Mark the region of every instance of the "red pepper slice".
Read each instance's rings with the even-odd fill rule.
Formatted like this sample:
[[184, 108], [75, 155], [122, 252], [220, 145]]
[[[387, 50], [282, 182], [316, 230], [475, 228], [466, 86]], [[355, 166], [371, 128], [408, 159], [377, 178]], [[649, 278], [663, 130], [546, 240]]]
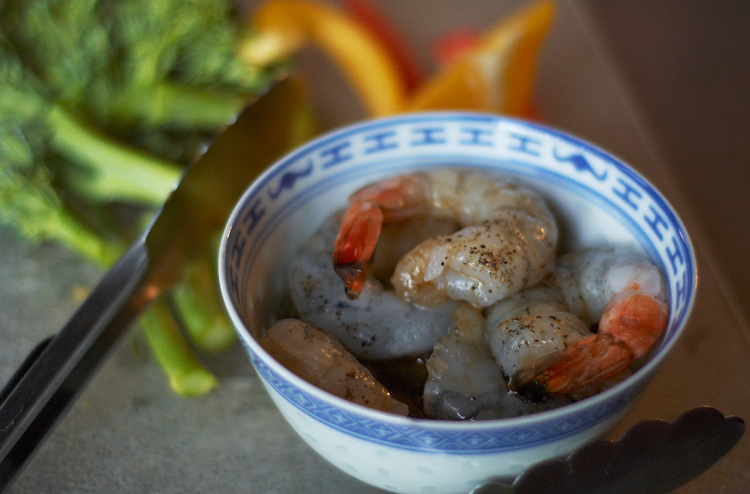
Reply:
[[435, 43], [433, 49], [433, 56], [436, 62], [440, 65], [444, 65], [452, 61], [457, 59], [478, 45], [480, 37], [476, 32], [466, 29], [454, 31], [440, 37]]
[[403, 78], [406, 91], [410, 92], [420, 85], [424, 79], [424, 73], [417, 58], [406, 41], [387, 16], [371, 0], [343, 0], [343, 4], [353, 18], [369, 31], [382, 45], [389, 53]]

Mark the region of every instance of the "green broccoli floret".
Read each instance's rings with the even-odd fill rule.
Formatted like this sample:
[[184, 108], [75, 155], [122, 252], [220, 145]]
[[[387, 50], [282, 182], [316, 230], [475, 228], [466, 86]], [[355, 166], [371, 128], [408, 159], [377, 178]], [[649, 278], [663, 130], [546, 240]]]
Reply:
[[32, 162], [29, 149], [33, 145], [26, 141], [23, 133], [7, 129], [0, 129], [0, 224], [11, 228], [30, 244], [36, 244], [47, 241], [55, 242], [88, 259], [101, 266], [109, 266], [123, 253], [122, 243], [112, 239], [106, 239], [101, 232], [96, 232], [80, 218], [66, 207], [51, 182], [51, 176], [46, 168], [34, 166]]
[[0, 35], [0, 224], [11, 227], [30, 243], [49, 241], [56, 242], [89, 259], [101, 266], [107, 266], [114, 262], [123, 251], [122, 243], [95, 230], [68, 207], [53, 183], [54, 177], [50, 170], [39, 162], [42, 150], [46, 148], [47, 132], [39, 123], [39, 115], [48, 109], [48, 105], [33, 89], [36, 81], [27, 79], [27, 74], [19, 59], [8, 45], [5, 39]]
[[[146, 153], [120, 143], [102, 133], [56, 101], [36, 74], [28, 68], [17, 49], [0, 33], [0, 129], [7, 140], [4, 161], [9, 160], [17, 164], [24, 163], [27, 168], [44, 169], [39, 175], [52, 174], [62, 185], [71, 187], [85, 200], [93, 203], [124, 201], [154, 206], [162, 203], [178, 181], [183, 169], [180, 165], [155, 158]], [[64, 160], [56, 159], [56, 155], [62, 156]]]
[[239, 17], [228, 0], [38, 0], [3, 0], [0, 4], [0, 28], [23, 56], [24, 63], [39, 79], [56, 102], [68, 109], [72, 108], [96, 126], [116, 138], [138, 146], [162, 158], [185, 164], [193, 158], [210, 134], [230, 120], [258, 90], [264, 88], [282, 71], [288, 70], [284, 62], [261, 67], [244, 62], [237, 54], [256, 37], [248, 23]]

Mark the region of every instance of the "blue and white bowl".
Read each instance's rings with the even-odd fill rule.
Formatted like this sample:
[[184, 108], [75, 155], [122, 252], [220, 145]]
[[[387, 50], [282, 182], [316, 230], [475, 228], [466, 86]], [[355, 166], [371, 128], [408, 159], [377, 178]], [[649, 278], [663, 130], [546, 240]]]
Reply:
[[[339, 468], [369, 484], [396, 492], [466, 493], [478, 483], [493, 477], [514, 477], [536, 462], [566, 454], [606, 432], [620, 420], [671, 351], [685, 327], [694, 301], [697, 277], [694, 252], [682, 222], [662, 194], [633, 169], [602, 150], [576, 138], [543, 126], [497, 116], [454, 112], [417, 114], [368, 121], [337, 130], [310, 142], [279, 160], [249, 187], [228, 221], [220, 253], [220, 283], [227, 309], [268, 392], [290, 424], [313, 449]], [[333, 211], [345, 207], [348, 196], [359, 187], [383, 177], [445, 165], [495, 170], [514, 175], [535, 187], [547, 198], [561, 228], [561, 250], [607, 244], [629, 244], [643, 250], [660, 266], [667, 280], [670, 315], [667, 331], [652, 359], [625, 381], [591, 398], [557, 409], [519, 418], [471, 422], [442, 421], [401, 417], [358, 406], [312, 386], [280, 365], [256, 341], [288, 303], [285, 262]]]

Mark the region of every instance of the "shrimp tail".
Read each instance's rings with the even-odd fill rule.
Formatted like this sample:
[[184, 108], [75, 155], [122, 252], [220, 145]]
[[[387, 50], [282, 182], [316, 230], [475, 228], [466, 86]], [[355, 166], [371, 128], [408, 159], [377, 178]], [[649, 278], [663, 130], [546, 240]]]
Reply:
[[335, 272], [344, 281], [347, 296], [351, 299], [356, 299], [363, 290], [369, 271], [370, 261], [382, 228], [383, 218], [382, 210], [371, 203], [362, 201], [354, 201], [346, 211], [334, 244], [333, 263]]
[[574, 345], [541, 358], [515, 373], [510, 380], [510, 388], [528, 399], [538, 401], [550, 395], [585, 393], [587, 389], [594, 389], [596, 384], [615, 377], [628, 369], [633, 361], [647, 352], [661, 336], [667, 324], [667, 308], [664, 303], [651, 296], [636, 292], [627, 292], [613, 298], [600, 317], [598, 333], [580, 340]]
[[350, 204], [345, 213], [334, 246], [333, 262], [336, 273], [344, 281], [347, 295], [351, 299], [356, 299], [363, 290], [369, 271], [370, 262], [384, 223], [412, 217], [424, 211], [424, 191], [422, 182], [413, 175], [383, 180], [365, 187], [354, 193], [350, 198]]
[[511, 376], [509, 387], [527, 399], [534, 401], [540, 401], [552, 395], [572, 394], [616, 375], [626, 370], [635, 358], [633, 353], [627, 346], [616, 341], [609, 336], [592, 335], [563, 350], [541, 358]]
[[654, 297], [637, 291], [637, 287], [622, 292], [614, 296], [605, 308], [599, 320], [599, 334], [611, 334], [616, 339], [625, 343], [632, 350], [636, 357], [639, 357], [647, 352], [662, 335], [668, 323], [668, 308], [666, 304]]

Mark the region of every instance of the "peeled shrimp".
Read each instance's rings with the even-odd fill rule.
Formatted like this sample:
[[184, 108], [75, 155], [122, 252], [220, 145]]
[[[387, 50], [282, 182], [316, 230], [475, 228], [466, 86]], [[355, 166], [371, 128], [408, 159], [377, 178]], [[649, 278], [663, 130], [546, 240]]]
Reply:
[[[602, 383], [627, 371], [635, 359], [645, 354], [658, 341], [667, 325], [668, 311], [665, 301], [665, 289], [659, 269], [645, 258], [629, 250], [612, 248], [578, 251], [562, 257], [552, 276], [546, 281], [547, 293], [560, 310], [557, 315], [558, 320], [568, 320], [571, 316], [580, 319], [580, 324], [569, 321], [578, 328], [571, 331], [565, 322], [567, 339], [563, 338], [564, 347], [532, 360], [519, 360], [514, 364], [501, 364], [511, 376], [510, 387], [528, 397], [535, 398], [565, 394], [587, 395], [598, 390]], [[488, 333], [501, 340], [498, 332], [509, 324], [508, 319], [490, 316]], [[530, 321], [539, 321], [533, 328], [544, 327], [547, 322], [537, 307], [528, 308]], [[594, 334], [580, 336], [582, 327], [598, 321], [598, 331]], [[493, 344], [493, 354], [499, 362], [510, 355], [497, 351], [502, 345]], [[528, 345], [534, 345], [532, 329], [526, 329]]]
[[510, 376], [542, 357], [564, 349], [591, 334], [588, 326], [580, 319], [566, 310], [564, 298], [557, 288], [548, 287], [529, 289], [499, 302], [487, 309], [487, 340], [495, 358], [505, 374]]
[[503, 373], [495, 360], [485, 337], [486, 321], [480, 309], [469, 304], [461, 304], [456, 310], [453, 316], [451, 330], [447, 335], [439, 339], [427, 363], [428, 376], [424, 389], [423, 399], [425, 413], [432, 418], [441, 419], [483, 419], [509, 417], [540, 411], [540, 405], [527, 403], [508, 391]]
[[493, 408], [501, 395], [508, 394], [502, 372], [492, 357], [484, 337], [485, 321], [480, 310], [466, 303], [456, 309], [449, 334], [439, 339], [427, 363], [428, 378], [424, 390], [424, 411], [431, 417], [441, 419], [461, 419], [472, 418], [483, 409]]
[[424, 241], [401, 258], [390, 280], [399, 298], [424, 306], [439, 304], [448, 299], [467, 301], [483, 308], [537, 283], [544, 277], [554, 258], [558, 234], [555, 221], [541, 196], [525, 186], [504, 178], [474, 170], [452, 169], [438, 169], [386, 179], [363, 188], [352, 196], [336, 240], [333, 259], [336, 272], [346, 283], [347, 294], [352, 298], [359, 296], [367, 279], [369, 262], [384, 223], [417, 217], [437, 217], [455, 221], [463, 228], [452, 234], [435, 236]]
[[430, 351], [439, 337], [447, 333], [456, 303], [449, 301], [436, 307], [422, 308], [404, 301], [372, 276], [365, 281], [359, 298], [353, 301], [346, 296], [343, 282], [336, 274], [331, 263], [331, 258], [340, 218], [334, 215], [326, 221], [312, 237], [307, 240], [291, 260], [288, 282], [292, 300], [300, 318], [334, 337], [359, 359], [381, 360], [422, 354]]
[[370, 408], [401, 415], [408, 415], [408, 406], [392, 397], [386, 388], [381, 385], [363, 365], [337, 341], [316, 328], [299, 320], [293, 319], [283, 319], [267, 330], [267, 336], [260, 341], [262, 346], [280, 363], [299, 376], [314, 385], [337, 396]]
[[559, 258], [553, 274], [546, 284], [556, 287], [564, 298], [565, 305], [588, 326], [598, 322], [607, 305], [617, 297], [627, 294], [629, 290], [635, 290], [663, 302], [666, 298], [666, 289], [660, 270], [646, 257], [631, 249], [623, 247], [608, 247], [610, 248], [587, 249], [571, 252]]

